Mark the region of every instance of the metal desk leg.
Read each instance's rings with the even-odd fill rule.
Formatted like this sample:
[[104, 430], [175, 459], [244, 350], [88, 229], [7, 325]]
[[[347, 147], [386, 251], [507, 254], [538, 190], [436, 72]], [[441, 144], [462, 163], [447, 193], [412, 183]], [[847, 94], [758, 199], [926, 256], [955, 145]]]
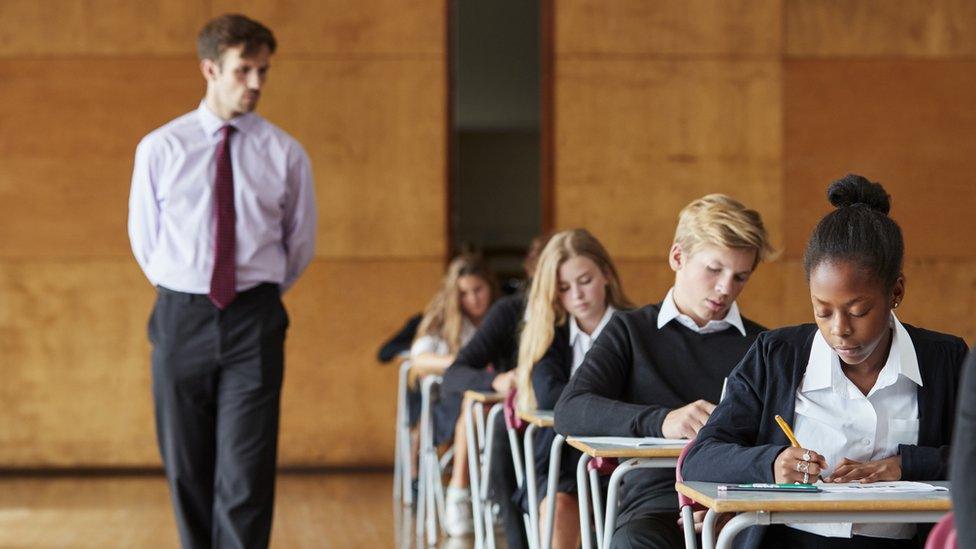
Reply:
[[[507, 427], [508, 438], [515, 472], [517, 487], [523, 489], [525, 481], [524, 474], [524, 461], [521, 452], [522, 445], [518, 439], [518, 432], [513, 428]], [[523, 513], [523, 519], [527, 540], [531, 540], [530, 531], [531, 533], [531, 521], [528, 513]]]
[[702, 536], [702, 545], [703, 549], [714, 549], [715, 539], [715, 526], [719, 514], [710, 509], [706, 513], [703, 523]]
[[693, 510], [691, 505], [686, 505], [681, 508], [681, 515], [683, 522], [683, 531], [686, 549], [697, 549], [697, 543], [695, 535]]
[[590, 456], [584, 453], [579, 459], [576, 472], [578, 493], [578, 501], [580, 517], [581, 541], [582, 549], [592, 549], [590, 521], [588, 488], [587, 481], [587, 466], [591, 458]]
[[410, 361], [406, 360], [400, 364], [398, 375], [398, 392], [396, 418], [396, 435], [394, 485], [394, 498], [406, 506], [412, 504], [411, 474], [410, 470], [413, 457], [410, 451], [409, 414], [407, 408], [407, 389], [410, 369], [411, 365]]
[[599, 473], [596, 469], [588, 471], [594, 517], [594, 522], [596, 530], [597, 549], [606, 549], [603, 543], [604, 529], [602, 496], [599, 481]]
[[478, 519], [482, 516], [481, 502], [479, 497], [480, 491], [480, 474], [477, 434], [475, 427], [473, 403], [465, 401], [464, 408], [466, 444], [468, 453], [468, 468], [472, 508], [472, 512], [475, 534], [475, 549], [484, 549], [484, 534], [483, 521]]
[[726, 523], [719, 535], [716, 549], [731, 549], [733, 540], [741, 531], [750, 526], [756, 525], [759, 520], [759, 512], [747, 512], [739, 514]]
[[504, 404], [496, 403], [489, 411], [486, 422], [488, 427], [484, 447], [480, 483], [480, 489], [478, 496], [481, 500], [484, 507], [483, 517], [474, 516], [474, 520], [484, 520], [485, 526], [485, 542], [488, 549], [493, 549], [495, 545], [494, 532], [494, 514], [491, 502], [489, 500], [489, 483], [492, 461], [494, 438], [494, 423], [498, 415], [504, 411]]
[[603, 536], [602, 547], [609, 547], [612, 536], [615, 529], [615, 524], [617, 509], [618, 494], [621, 478], [638, 464], [640, 460], [630, 459], [618, 465], [611, 474], [608, 488], [605, 524], [603, 531]]
[[547, 485], [546, 518], [544, 528], [542, 532], [541, 549], [551, 549], [554, 524], [554, 516], [556, 501], [555, 495], [557, 491], [558, 479], [561, 466], [561, 455], [562, 449], [565, 439], [562, 435], [556, 434], [551, 446]]
[[528, 534], [530, 546], [538, 547], [539, 537], [539, 501], [538, 501], [536, 473], [534, 459], [534, 436], [537, 426], [533, 424], [529, 424], [525, 430], [523, 442], [524, 444], [524, 449], [526, 488], [531, 530]]
[[433, 496], [430, 490], [430, 476], [428, 456], [431, 450], [432, 444], [430, 409], [430, 397], [433, 385], [438, 381], [435, 377], [430, 376], [421, 380], [421, 409], [418, 460], [418, 485], [419, 483], [416, 523], [416, 529], [418, 540], [423, 540], [428, 510], [432, 511], [433, 507], [427, 504]]
[[608, 489], [606, 518], [604, 523], [601, 547], [608, 548], [615, 529], [618, 504], [618, 494], [620, 483], [624, 475], [634, 469], [657, 468], [672, 468], [676, 466], [676, 458], [632, 458], [619, 465], [611, 475]]

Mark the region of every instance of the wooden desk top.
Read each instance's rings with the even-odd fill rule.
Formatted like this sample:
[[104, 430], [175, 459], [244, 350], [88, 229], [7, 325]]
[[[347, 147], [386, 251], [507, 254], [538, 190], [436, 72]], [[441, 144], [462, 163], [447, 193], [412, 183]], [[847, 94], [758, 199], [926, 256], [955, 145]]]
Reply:
[[534, 410], [530, 411], [520, 410], [518, 413], [519, 418], [538, 427], [553, 427], [554, 423], [554, 412], [551, 410]]
[[474, 402], [478, 402], [486, 404], [493, 404], [505, 401], [505, 395], [501, 393], [476, 391], [472, 390], [467, 390], [464, 394], [465, 398]]
[[[755, 492], [724, 492], [720, 495], [716, 487], [721, 483], [699, 482], [690, 481], [676, 483], [677, 491], [718, 512], [777, 511], [799, 512], [808, 511], [947, 511], [951, 510], [951, 497], [948, 491], [876, 494], [796, 493]], [[949, 488], [949, 481], [931, 481], [926, 483]]]
[[678, 458], [685, 445], [636, 447], [628, 446], [622, 446], [611, 444], [589, 443], [581, 441], [575, 437], [569, 437], [566, 442], [573, 447], [592, 457], [611, 458]]

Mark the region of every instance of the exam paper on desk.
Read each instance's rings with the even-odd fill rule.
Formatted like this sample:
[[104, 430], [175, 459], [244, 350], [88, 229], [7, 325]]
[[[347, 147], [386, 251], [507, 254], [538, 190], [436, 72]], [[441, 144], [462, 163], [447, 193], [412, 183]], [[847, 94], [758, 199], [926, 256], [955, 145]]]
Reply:
[[691, 441], [687, 439], [672, 439], [653, 437], [622, 437], [603, 436], [599, 437], [574, 437], [574, 439], [586, 444], [601, 444], [635, 448], [659, 446], [682, 446], [687, 444]]
[[817, 482], [816, 486], [826, 493], [904, 493], [917, 492], [948, 491], [948, 488], [920, 482], [904, 481], [894, 481], [892, 482], [882, 482], [861, 484], [856, 482], [848, 483], [825, 483]]

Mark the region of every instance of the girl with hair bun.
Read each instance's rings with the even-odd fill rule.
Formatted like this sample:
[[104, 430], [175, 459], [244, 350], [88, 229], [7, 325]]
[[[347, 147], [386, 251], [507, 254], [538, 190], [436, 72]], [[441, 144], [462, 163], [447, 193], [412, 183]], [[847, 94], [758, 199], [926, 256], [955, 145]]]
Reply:
[[[517, 368], [518, 408], [552, 410], [571, 376], [581, 364], [587, 352], [616, 311], [633, 308], [624, 292], [615, 266], [603, 245], [587, 229], [573, 229], [554, 234], [539, 256], [528, 299], [526, 321], [520, 336]], [[578, 451], [565, 447], [557, 494], [546, 494], [550, 447], [556, 432], [548, 428], [540, 430], [535, 441], [535, 459], [539, 498], [556, 497], [552, 547], [557, 548], [577, 548], [580, 541], [579, 515], [576, 494], [575, 466], [580, 456]], [[516, 496], [526, 508], [530, 504], [523, 489]], [[541, 502], [540, 522], [544, 522], [545, 502]]]
[[[946, 480], [960, 366], [968, 350], [962, 339], [901, 323], [894, 313], [906, 296], [902, 266], [904, 247], [900, 227], [889, 217], [890, 197], [881, 185], [852, 174], [832, 183], [827, 196], [836, 209], [822, 218], [811, 235], [804, 258], [815, 322], [762, 333], [729, 379], [727, 396], [704, 426], [683, 464], [684, 479], [723, 482], [816, 482], [821, 475], [825, 482], [868, 482], [904, 480]], [[890, 547], [920, 547], [922, 527], [912, 524], [846, 524], [794, 524], [747, 528], [736, 547], [857, 548]], [[790, 423], [802, 448], [794, 448], [773, 419], [779, 414]]]

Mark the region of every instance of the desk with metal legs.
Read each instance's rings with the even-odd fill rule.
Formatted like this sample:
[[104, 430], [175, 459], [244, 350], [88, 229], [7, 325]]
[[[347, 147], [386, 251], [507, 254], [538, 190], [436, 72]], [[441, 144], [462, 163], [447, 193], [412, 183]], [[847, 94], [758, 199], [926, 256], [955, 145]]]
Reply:
[[554, 424], [554, 411], [540, 410], [526, 411], [520, 410], [518, 414], [521, 419], [529, 424], [525, 431], [523, 440], [527, 498], [529, 505], [530, 525], [527, 534], [531, 546], [547, 549], [551, 547], [554, 522], [555, 500], [553, 496], [557, 489], [562, 447], [565, 438], [557, 434], [551, 445], [549, 467], [547, 480], [546, 523], [544, 529], [540, 529], [538, 499], [534, 458], [534, 433], [539, 428], [552, 428]]
[[[935, 523], [951, 510], [951, 497], [948, 491], [897, 493], [866, 493], [862, 494], [812, 493], [726, 492], [718, 493], [719, 483], [687, 481], [676, 483], [676, 490], [708, 508], [703, 528], [703, 549], [711, 549], [715, 541], [714, 528], [718, 513], [737, 514], [722, 529], [717, 541], [717, 549], [729, 549], [737, 535], [748, 526], [795, 523], [853, 522], [858, 523]], [[950, 483], [943, 481], [932, 481], [926, 483], [948, 488]]]
[[[569, 437], [566, 442], [583, 453], [578, 463], [577, 470], [578, 497], [580, 513], [581, 536], [583, 549], [591, 549], [589, 511], [590, 492], [592, 491], [592, 504], [596, 529], [598, 549], [608, 548], [615, 528], [619, 487], [622, 477], [632, 469], [653, 468], [674, 468], [685, 444], [659, 445], [636, 448], [630, 445], [621, 445], [595, 442], [603, 437]], [[614, 458], [623, 461], [616, 467], [611, 475], [606, 500], [606, 518], [602, 517], [602, 502], [600, 496], [598, 473], [594, 470], [589, 471], [589, 489], [587, 485], [587, 466], [592, 458]]]
[[484, 405], [488, 404], [493, 405], [487, 419], [489, 425], [493, 424], [494, 417], [503, 410], [504, 395], [500, 393], [467, 390], [464, 394], [464, 408], [463, 412], [465, 421], [468, 466], [476, 549], [494, 548], [493, 518], [490, 504], [488, 504], [488, 475], [490, 471], [493, 430], [489, 430], [486, 437]]

